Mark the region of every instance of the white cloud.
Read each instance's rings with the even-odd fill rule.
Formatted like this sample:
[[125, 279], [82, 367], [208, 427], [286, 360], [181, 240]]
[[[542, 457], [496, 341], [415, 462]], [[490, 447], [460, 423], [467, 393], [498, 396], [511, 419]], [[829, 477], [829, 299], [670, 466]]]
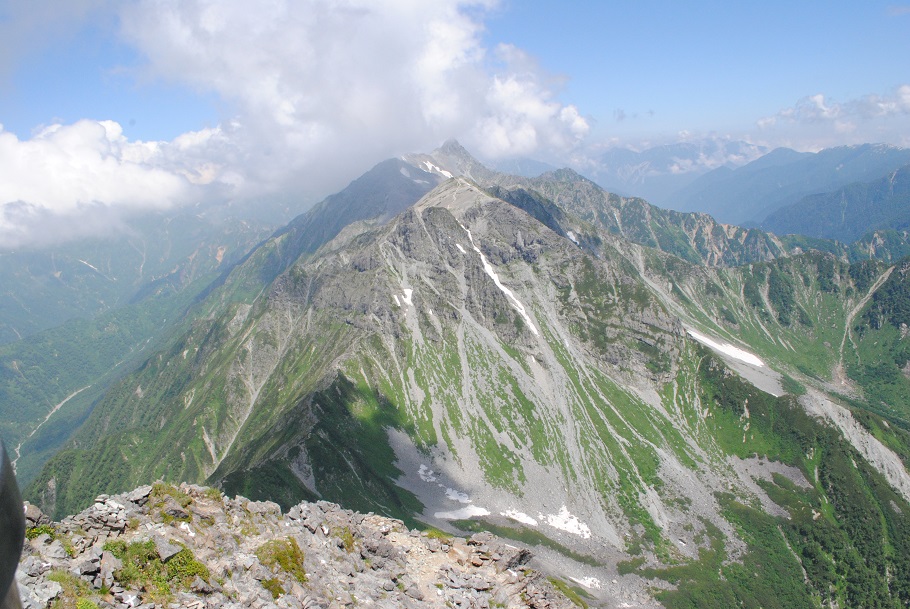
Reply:
[[869, 141], [883, 141], [907, 145], [910, 141], [895, 141], [895, 133], [906, 133], [910, 123], [910, 84], [902, 84], [886, 95], [870, 94], [842, 102], [832, 99], [820, 93], [802, 98], [793, 106], [783, 109], [776, 114], [757, 120], [757, 127], [768, 136], [776, 130], [784, 130], [793, 141], [816, 142], [815, 148], [831, 145]]
[[489, 156], [525, 155], [542, 147], [569, 148], [588, 133], [587, 123], [574, 107], [561, 105], [542, 72], [519, 50], [504, 45], [491, 54], [482, 44], [483, 18], [496, 3], [491, 0], [415, 0], [277, 1], [253, 4], [238, 0], [195, 0], [180, 2], [163, 0], [138, 2], [123, 12], [124, 36], [148, 57], [147, 69], [153, 77], [175, 80], [206, 90], [212, 90], [231, 103], [243, 128], [235, 132], [239, 148], [248, 153], [243, 170], [248, 180], [262, 188], [285, 187], [297, 178], [315, 192], [337, 185], [341, 175], [347, 179], [382, 158], [407, 151], [426, 150], [453, 136]]
[[229, 135], [219, 128], [186, 133], [170, 141], [130, 141], [123, 134], [121, 126], [113, 121], [82, 120], [70, 125], [55, 124], [44, 128], [25, 141], [0, 127], [0, 247], [9, 248], [58, 242], [70, 238], [102, 234], [119, 225], [132, 214], [169, 208], [214, 198], [233, 198], [244, 191], [244, 179], [226, 164], [239, 155]]
[[483, 43], [484, 21], [497, 0], [274, 0], [252, 3], [242, 0], [139, 0], [121, 5], [99, 0], [78, 0], [80, 8], [70, 11], [75, 28], [80, 19], [112, 20], [116, 10], [122, 41], [136, 49], [145, 62], [134, 73], [138, 81], [174, 83], [217, 96], [226, 117], [218, 127], [184, 134], [169, 142], [127, 141], [116, 122], [83, 120], [71, 125], [54, 125], [25, 141], [0, 131], [0, 244], [27, 242], [38, 218], [76, 217], [90, 208], [99, 214], [160, 208], [215, 195], [236, 199], [282, 193], [309, 199], [334, 191], [383, 158], [411, 151], [429, 150], [451, 136], [461, 139], [469, 148], [490, 157], [527, 155], [543, 149], [566, 151], [576, 146], [589, 132], [588, 122], [574, 106], [562, 104], [555, 95], [560, 83], [544, 73], [526, 53], [506, 44], [489, 51]]

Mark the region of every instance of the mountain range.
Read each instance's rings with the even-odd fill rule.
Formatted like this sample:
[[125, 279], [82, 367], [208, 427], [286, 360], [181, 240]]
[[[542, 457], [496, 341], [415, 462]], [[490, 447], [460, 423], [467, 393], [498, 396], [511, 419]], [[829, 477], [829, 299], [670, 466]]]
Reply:
[[[910, 433], [910, 347], [910, 262], [891, 262], [904, 243], [899, 237], [872, 250], [811, 237], [787, 237], [718, 223], [708, 214], [667, 211], [638, 198], [613, 195], [569, 169], [530, 178], [500, 173], [478, 163], [454, 141], [435, 151], [385, 161], [254, 248], [193, 298], [172, 330], [136, 367], [107, 386], [68, 441], [32, 480], [25, 495], [56, 516], [79, 511], [99, 493], [123, 492], [153, 479], [205, 483], [287, 507], [319, 498], [448, 530], [488, 530], [533, 547], [550, 570], [576, 579], [597, 602], [608, 606], [731, 607], [901, 606], [910, 601]], [[19, 426], [33, 425], [43, 416], [33, 409]]]
[[879, 179], [910, 163], [910, 149], [877, 144], [865, 144], [825, 149], [817, 153], [799, 152], [784, 148], [776, 149], [743, 166], [735, 168], [720, 167], [699, 177], [683, 188], [674, 193], [668, 207], [685, 211], [696, 210], [710, 214], [721, 222], [758, 224], [778, 210], [796, 203], [805, 196], [834, 191], [856, 182], [866, 182]]

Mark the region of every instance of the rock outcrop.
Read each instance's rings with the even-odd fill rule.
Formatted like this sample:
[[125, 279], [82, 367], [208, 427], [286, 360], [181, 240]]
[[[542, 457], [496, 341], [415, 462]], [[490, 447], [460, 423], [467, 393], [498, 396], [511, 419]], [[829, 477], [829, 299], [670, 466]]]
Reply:
[[225, 497], [216, 489], [184, 484], [176, 487], [159, 483], [116, 496], [100, 495], [92, 507], [53, 524], [34, 506], [27, 504], [28, 538], [16, 577], [25, 609], [54, 606], [84, 609], [107, 607], [186, 607], [201, 608], [242, 607], [295, 609], [361, 606], [392, 607], [441, 607], [470, 608], [508, 607], [569, 608], [573, 604], [540, 574], [526, 567], [531, 553], [483, 532], [464, 540], [434, 531], [409, 530], [400, 520], [349, 511], [329, 502], [300, 503], [283, 514], [278, 504]]

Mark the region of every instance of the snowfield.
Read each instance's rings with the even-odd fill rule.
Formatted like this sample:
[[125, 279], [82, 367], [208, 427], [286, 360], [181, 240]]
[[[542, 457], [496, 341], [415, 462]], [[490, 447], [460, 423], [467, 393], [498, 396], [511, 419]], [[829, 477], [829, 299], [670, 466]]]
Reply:
[[574, 534], [586, 539], [591, 538], [591, 532], [589, 527], [569, 512], [567, 506], [564, 505], [558, 514], [553, 514], [547, 515], [539, 514], [539, 518], [551, 526], [569, 533]]
[[749, 352], [728, 343], [724, 343], [718, 342], [690, 328], [686, 328], [687, 333], [695, 340], [714, 350], [740, 361], [758, 367], [764, 367], [765, 365], [763, 361], [755, 355]]
[[526, 514], [515, 510], [508, 510], [500, 513], [500, 515], [511, 519], [523, 524], [536, 527], [538, 525], [538, 521]]
[[433, 517], [446, 520], [457, 520], [468, 519], [477, 516], [485, 516], [491, 514], [487, 509], [474, 505], [470, 505], [457, 510], [442, 512], [435, 512]]

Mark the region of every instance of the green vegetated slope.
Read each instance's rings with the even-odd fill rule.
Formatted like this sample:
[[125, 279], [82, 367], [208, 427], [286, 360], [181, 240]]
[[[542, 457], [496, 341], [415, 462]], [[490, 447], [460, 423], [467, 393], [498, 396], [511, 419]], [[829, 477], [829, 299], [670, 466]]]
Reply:
[[852, 243], [871, 231], [881, 229], [907, 229], [910, 225], [910, 167], [906, 165], [875, 181], [854, 183], [834, 191], [811, 195], [790, 206], [781, 209], [772, 214], [762, 222], [762, 227], [779, 234], [794, 233], [823, 238], [836, 239], [844, 243]]
[[648, 264], [655, 276], [670, 279], [671, 286], [666, 292], [682, 306], [688, 318], [717, 335], [747, 346], [777, 368], [794, 377], [803, 377], [825, 383], [833, 391], [883, 416], [910, 423], [910, 375], [906, 367], [910, 352], [906, 341], [908, 281], [906, 260], [896, 265], [870, 260], [849, 264], [826, 253], [811, 253], [731, 269], [713, 269], [683, 265], [671, 258], [652, 255]]
[[72, 320], [57, 328], [44, 331], [28, 339], [0, 347], [0, 433], [14, 454], [18, 478], [23, 485], [31, 481], [44, 463], [69, 437], [89, 413], [93, 404], [115, 381], [135, 368], [143, 359], [160, 347], [160, 341], [179, 326], [180, 319], [193, 300], [212, 278], [204, 278], [180, 291], [157, 294], [138, 303], [124, 306], [90, 320]]
[[[793, 396], [774, 398], [743, 382], [708, 352], [703, 350], [697, 371], [700, 398], [706, 406], [705, 430], [721, 450], [741, 458], [757, 458], [789, 466], [801, 474], [797, 477], [774, 473], [758, 482], [771, 500], [785, 511], [777, 516], [732, 494], [720, 492], [715, 495], [725, 518], [732, 524], [747, 547], [741, 556], [733, 555], [720, 532], [708, 526], [704, 534], [708, 544], [700, 550], [698, 560], [653, 568], [633, 559], [620, 567], [677, 584], [677, 589], [657, 594], [668, 608], [754, 606], [787, 608], [829, 606], [862, 607], [904, 607], [910, 598], [910, 526], [906, 514], [910, 504], [844, 440], [839, 431], [808, 415]], [[909, 433], [883, 426], [892, 444], [902, 444], [905, 456]]]
[[[6, 295], [28, 305], [24, 307], [4, 307], [0, 327], [23, 335], [35, 329], [17, 323], [18, 315], [26, 315], [29, 322], [52, 325], [70, 316], [77, 316], [59, 326], [0, 347], [0, 432], [8, 444], [23, 456], [16, 461], [18, 477], [27, 484], [68, 438], [115, 379], [133, 370], [149, 349], [160, 347], [156, 339], [184, 329], [183, 316], [194, 300], [218, 293], [188, 314], [189, 319], [211, 314], [215, 307], [228, 302], [250, 302], [302, 253], [310, 253], [349, 223], [370, 218], [389, 218], [417, 200], [441, 179], [395, 159], [378, 165], [350, 186], [295, 221], [244, 259], [248, 251], [267, 233], [257, 223], [213, 216], [210, 212], [152, 215], [135, 221], [137, 228], [113, 240], [85, 240], [55, 249], [2, 255]], [[239, 262], [244, 262], [231, 276], [230, 286], [223, 287], [228, 271]]]
[[[322, 497], [359, 509], [426, 519], [418, 487], [403, 484], [409, 450], [487, 506], [491, 525], [509, 528], [500, 511], [514, 509], [543, 518], [563, 506], [589, 528], [590, 538], [542, 525], [534, 533], [593, 564], [616, 563], [616, 551], [626, 558], [619, 569], [679, 586], [659, 595], [667, 605], [680, 607], [779, 606], [901, 606], [907, 599], [907, 502], [833, 425], [808, 415], [794, 396], [774, 398], [743, 382], [716, 358], [687, 338], [682, 323], [745, 346], [785, 373], [784, 385], [793, 395], [847, 381], [844, 392], [860, 409], [854, 416], [870, 438], [907, 459], [906, 405], [874, 397], [889, 386], [869, 382], [870, 350], [890, 335], [894, 365], [901, 371], [902, 273], [877, 262], [849, 265], [831, 255], [812, 253], [732, 268], [709, 268], [620, 238], [594, 217], [579, 218], [542, 192], [495, 191], [495, 198], [467, 180], [450, 180], [385, 226], [347, 230], [312, 256], [302, 256], [257, 293], [255, 287], [269, 253], [258, 250], [199, 306], [207, 313], [102, 399], [68, 448], [51, 461], [26, 494], [59, 514], [75, 510], [101, 491], [123, 490], [155, 478], [215, 482], [227, 490], [290, 504], [302, 498]], [[277, 237], [266, 246], [290, 261], [294, 250]]]
[[95, 401], [120, 377], [130, 371], [176, 329], [187, 308], [223, 270], [230, 267], [261, 239], [267, 229], [251, 222], [212, 219], [202, 214], [181, 213], [174, 215], [153, 215], [135, 220], [136, 227], [111, 240], [89, 239], [49, 249], [2, 254], [3, 293], [0, 302], [19, 302], [22, 306], [1, 306], [0, 330], [18, 338], [0, 346], [0, 433], [13, 451], [18, 478], [27, 484], [86, 417]]
[[68, 244], [0, 253], [0, 344], [13, 343], [43, 330], [54, 328], [71, 319], [87, 320], [165, 290], [180, 290], [202, 277], [227, 267], [245, 254], [271, 231], [269, 226], [257, 222], [215, 218], [213, 214], [195, 210], [186, 212], [152, 214], [131, 220], [130, 226], [117, 227], [119, 234], [104, 238], [81, 239]]

